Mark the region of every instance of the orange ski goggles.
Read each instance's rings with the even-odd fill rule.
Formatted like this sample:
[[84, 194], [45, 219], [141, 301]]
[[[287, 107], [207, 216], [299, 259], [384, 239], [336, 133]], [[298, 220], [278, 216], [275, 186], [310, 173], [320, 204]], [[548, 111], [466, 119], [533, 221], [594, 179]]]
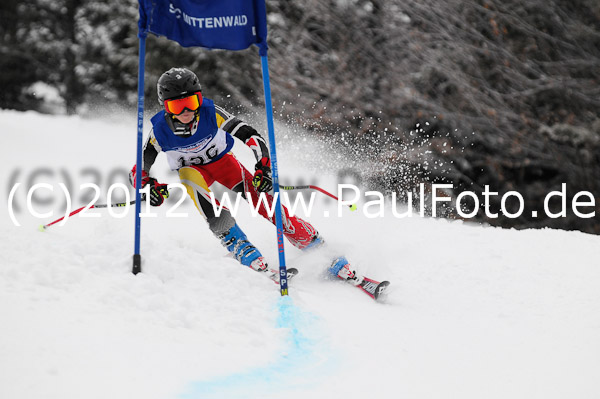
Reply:
[[179, 115], [187, 109], [190, 111], [195, 111], [199, 108], [202, 103], [202, 97], [201, 92], [198, 91], [192, 95], [187, 97], [176, 99], [168, 99], [164, 101], [165, 110], [170, 114]]

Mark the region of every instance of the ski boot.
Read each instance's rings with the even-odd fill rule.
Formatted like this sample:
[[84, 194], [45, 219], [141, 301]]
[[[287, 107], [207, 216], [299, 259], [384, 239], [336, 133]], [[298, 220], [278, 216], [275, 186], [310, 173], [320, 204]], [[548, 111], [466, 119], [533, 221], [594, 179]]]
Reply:
[[248, 241], [247, 237], [236, 223], [231, 229], [218, 237], [227, 249], [241, 264], [252, 268], [257, 271], [264, 271], [268, 267], [266, 262], [258, 249]]
[[[247, 237], [242, 231], [236, 223], [230, 230], [219, 237], [222, 243], [228, 250], [242, 265], [247, 266], [258, 272], [264, 273], [272, 280], [279, 283], [279, 274], [277, 269], [270, 268], [266, 260], [255, 246], [248, 241]], [[289, 268], [287, 272], [291, 272]]]
[[342, 256], [335, 259], [332, 263], [328, 270], [330, 274], [339, 278], [355, 286], [359, 286], [364, 282], [364, 277], [356, 274], [355, 270], [351, 270], [351, 266], [348, 261], [345, 257]]

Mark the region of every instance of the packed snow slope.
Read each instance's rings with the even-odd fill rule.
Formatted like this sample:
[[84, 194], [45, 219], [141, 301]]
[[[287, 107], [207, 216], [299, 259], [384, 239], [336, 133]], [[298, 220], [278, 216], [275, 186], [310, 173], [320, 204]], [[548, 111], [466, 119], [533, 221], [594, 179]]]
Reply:
[[[176, 196], [142, 220], [143, 273], [132, 276], [133, 208], [123, 217], [110, 216], [107, 209], [90, 210], [101, 217], [74, 217], [41, 233], [36, 227], [60, 217], [66, 202], [60, 183], [69, 189], [73, 209], [86, 204], [94, 191], [79, 186], [90, 181], [100, 186], [102, 204], [111, 184], [122, 181], [135, 159], [136, 127], [133, 118], [86, 120], [80, 118], [0, 111], [0, 129], [3, 133], [1, 181], [3, 189], [0, 240], [0, 397], [9, 399], [204, 398], [477, 398], [599, 398], [600, 394], [600, 272], [597, 260], [600, 237], [574, 232], [539, 230], [514, 231], [428, 218], [367, 217], [362, 211], [337, 213], [336, 205], [317, 196], [310, 220], [328, 241], [327, 249], [307, 255], [286, 244], [287, 263], [301, 270], [290, 286], [290, 297], [282, 298], [275, 283], [230, 259], [188, 200], [177, 212], [188, 212], [188, 217], [167, 217]], [[302, 176], [334, 192], [339, 171], [351, 162], [280, 126], [280, 170], [283, 184], [297, 184]], [[334, 253], [344, 253], [362, 274], [392, 282], [386, 301], [377, 304], [356, 288], [325, 278], [324, 271]], [[237, 218], [241, 227], [274, 265], [277, 261], [275, 229], [265, 220], [251, 216], [248, 207], [241, 207]], [[162, 154], [153, 170], [163, 181], [177, 182]], [[38, 219], [27, 208], [27, 190], [35, 183], [48, 183], [31, 195], [31, 207], [36, 213], [55, 212]], [[233, 150], [251, 168], [253, 155], [242, 145]], [[124, 194], [115, 187], [114, 197]]]

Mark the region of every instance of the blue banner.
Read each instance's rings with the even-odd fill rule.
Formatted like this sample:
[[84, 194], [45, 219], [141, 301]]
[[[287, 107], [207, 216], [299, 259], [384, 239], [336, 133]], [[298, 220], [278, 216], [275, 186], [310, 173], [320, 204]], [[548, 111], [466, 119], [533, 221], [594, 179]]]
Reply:
[[267, 47], [267, 33], [265, 0], [139, 0], [139, 24], [140, 34], [145, 35], [147, 31], [173, 40], [185, 47], [197, 46], [212, 49], [243, 50], [254, 44], [258, 45], [260, 55], [266, 55]]

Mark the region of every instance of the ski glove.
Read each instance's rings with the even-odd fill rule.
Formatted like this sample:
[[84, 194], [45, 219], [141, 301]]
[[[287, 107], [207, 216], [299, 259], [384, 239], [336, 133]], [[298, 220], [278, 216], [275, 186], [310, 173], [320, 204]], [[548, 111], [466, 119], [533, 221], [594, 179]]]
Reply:
[[273, 186], [271, 175], [270, 160], [268, 157], [264, 157], [259, 160], [255, 166], [256, 171], [255, 172], [252, 181], [253, 186], [260, 192], [270, 192]]
[[165, 198], [169, 198], [168, 185], [166, 184], [162, 184], [157, 182], [157, 180], [153, 178], [149, 178], [150, 190], [150, 205], [155, 207], [163, 204]]
[[[169, 198], [169, 193], [167, 188], [167, 184], [158, 183], [156, 179], [150, 177], [146, 171], [142, 170], [142, 188], [149, 184], [150, 184], [150, 202], [151, 206], [159, 206], [163, 204], [165, 198]], [[135, 164], [129, 175], [129, 181], [135, 189], [136, 165]]]

